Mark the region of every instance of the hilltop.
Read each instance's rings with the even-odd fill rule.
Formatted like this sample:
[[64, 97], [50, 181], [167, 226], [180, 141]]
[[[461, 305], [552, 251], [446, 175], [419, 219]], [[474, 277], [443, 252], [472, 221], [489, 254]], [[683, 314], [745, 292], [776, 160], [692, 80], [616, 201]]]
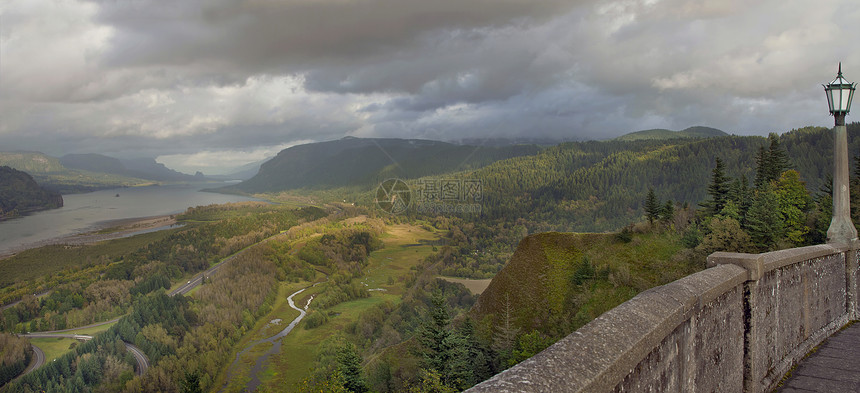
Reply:
[[695, 126], [679, 131], [674, 131], [666, 129], [655, 129], [645, 130], [629, 133], [616, 138], [616, 140], [626, 141], [643, 140], [658, 140], [682, 138], [707, 138], [728, 136], [728, 134], [718, 129], [701, 126]]
[[380, 181], [390, 178], [413, 178], [480, 168], [496, 161], [513, 157], [535, 154], [541, 149], [534, 145], [521, 145], [490, 147], [459, 145], [443, 142], [413, 139], [356, 138], [348, 137], [338, 140], [293, 146], [280, 152], [277, 156], [262, 164], [256, 176], [231, 188], [250, 193], [270, 192], [306, 188], [313, 189], [358, 186], [376, 186]]
[[14, 169], [8, 166], [0, 166], [0, 220], [22, 214], [64, 206], [62, 196], [58, 193], [49, 191], [39, 186], [31, 176], [25, 172]]

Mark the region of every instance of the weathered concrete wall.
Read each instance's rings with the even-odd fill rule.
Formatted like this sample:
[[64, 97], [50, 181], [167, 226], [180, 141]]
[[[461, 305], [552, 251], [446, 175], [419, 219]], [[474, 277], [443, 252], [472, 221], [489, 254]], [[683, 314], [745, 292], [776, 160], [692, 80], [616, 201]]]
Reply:
[[771, 390], [787, 371], [812, 348], [857, 315], [851, 310], [856, 308], [850, 300], [856, 292], [856, 285], [852, 290], [850, 276], [851, 269], [848, 259], [851, 255], [857, 256], [856, 251], [829, 245], [820, 245], [759, 254], [715, 253], [708, 257], [709, 265], [730, 264], [742, 266], [749, 272], [748, 280], [745, 284], [747, 316], [746, 332], [744, 390], [750, 392], [759, 392]]
[[788, 369], [812, 348], [848, 321], [860, 315], [857, 299], [857, 283], [860, 278], [857, 247], [823, 245], [759, 254], [715, 253], [708, 257], [709, 269], [642, 293], [606, 313], [532, 358], [472, 388], [469, 392], [598, 392], [605, 391], [714, 392], [761, 392], [770, 390]]
[[[534, 357], [471, 389], [475, 392], [546, 392], [559, 391], [582, 392], [617, 391], [706, 392], [723, 390], [733, 384], [742, 387], [743, 375], [744, 314], [743, 309], [744, 287], [747, 271], [737, 266], [725, 265], [706, 270], [666, 285], [648, 290], [604, 314]], [[722, 375], [732, 376], [731, 380], [723, 380]]]

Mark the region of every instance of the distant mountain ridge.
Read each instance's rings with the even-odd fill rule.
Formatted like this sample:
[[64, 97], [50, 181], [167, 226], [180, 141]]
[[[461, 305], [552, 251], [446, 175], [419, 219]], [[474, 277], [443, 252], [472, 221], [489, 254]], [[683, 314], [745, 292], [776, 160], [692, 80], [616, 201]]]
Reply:
[[659, 140], [681, 138], [702, 138], [721, 137], [730, 135], [723, 131], [713, 128], [701, 126], [695, 126], [679, 131], [674, 131], [666, 129], [655, 129], [645, 130], [629, 133], [615, 139], [618, 140], [627, 141], [642, 140]]
[[149, 180], [162, 181], [194, 181], [199, 179], [194, 176], [182, 173], [172, 170], [150, 158], [128, 159], [119, 159], [99, 154], [91, 154], [69, 154], [64, 156], [59, 159], [60, 163], [67, 168], [78, 169], [94, 172], [107, 173]]
[[371, 185], [388, 178], [416, 178], [430, 175], [477, 169], [499, 160], [514, 157], [535, 154], [542, 148], [534, 145], [516, 145], [492, 147], [461, 145], [429, 140], [384, 138], [363, 138], [347, 137], [339, 140], [299, 145], [283, 150], [275, 157], [263, 164], [256, 176], [230, 188], [250, 193], [269, 192], [305, 188], [327, 188]]
[[0, 152], [0, 165], [5, 165], [17, 170], [27, 172], [38, 184], [47, 189], [64, 194], [87, 192], [100, 189], [113, 188], [146, 184], [151, 184], [151, 182], [143, 179], [109, 173], [69, 168], [60, 163], [60, 159], [37, 152], [22, 152]]
[[0, 166], [0, 220], [32, 212], [62, 207], [63, 203], [62, 196], [58, 193], [47, 190], [38, 185], [31, 175], [25, 172], [14, 169], [8, 166]]

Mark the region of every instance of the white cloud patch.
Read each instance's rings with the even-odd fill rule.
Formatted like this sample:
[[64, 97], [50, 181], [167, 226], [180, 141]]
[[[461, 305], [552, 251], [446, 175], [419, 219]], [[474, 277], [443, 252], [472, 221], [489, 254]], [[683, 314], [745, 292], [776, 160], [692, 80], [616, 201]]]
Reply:
[[311, 140], [301, 140], [275, 146], [263, 146], [246, 150], [227, 150], [215, 151], [205, 150], [190, 154], [178, 154], [166, 155], [157, 157], [156, 161], [179, 171], [192, 174], [198, 171], [208, 175], [229, 174], [236, 171], [240, 167], [274, 157], [280, 151], [296, 145], [312, 142]]

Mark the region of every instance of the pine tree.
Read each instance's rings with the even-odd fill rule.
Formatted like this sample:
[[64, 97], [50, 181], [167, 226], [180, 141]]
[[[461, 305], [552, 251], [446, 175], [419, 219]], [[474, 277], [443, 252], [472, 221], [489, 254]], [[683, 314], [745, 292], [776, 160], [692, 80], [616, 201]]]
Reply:
[[440, 375], [444, 375], [444, 371], [449, 358], [449, 354], [446, 347], [449, 334], [448, 325], [450, 318], [445, 302], [445, 299], [440, 292], [435, 292], [431, 298], [430, 321], [423, 323], [418, 339], [423, 349], [422, 357], [427, 369], [437, 372]]
[[339, 350], [337, 359], [338, 361], [338, 369], [343, 377], [343, 384], [344, 388], [351, 392], [362, 393], [367, 392], [368, 388], [365, 381], [361, 364], [362, 359], [353, 343], [347, 341], [346, 345]]
[[661, 209], [660, 216], [661, 216], [661, 220], [667, 223], [671, 223], [674, 218], [675, 209], [674, 204], [671, 200], [667, 200]]
[[784, 224], [786, 237], [796, 245], [800, 245], [804, 240], [810, 228], [806, 225], [806, 213], [811, 202], [811, 199], [804, 183], [800, 179], [799, 173], [794, 170], [786, 170], [780, 177], [775, 190], [779, 204], [779, 210]]
[[779, 137], [774, 133], [770, 133], [768, 137], [769, 145], [768, 150], [762, 145], [756, 158], [757, 169], [754, 184], [757, 189], [761, 188], [764, 184], [769, 182], [778, 181], [782, 173], [791, 168], [790, 162], [784, 149], [780, 148]]
[[655, 194], [653, 188], [649, 187], [648, 192], [645, 203], [645, 210], [649, 223], [653, 225], [654, 220], [656, 220], [659, 216], [661, 209], [660, 203]]
[[768, 168], [769, 162], [768, 153], [764, 146], [760, 146], [758, 153], [755, 160], [756, 162], [756, 176], [754, 180], [754, 187], [757, 189], [761, 188], [761, 186], [767, 182], [768, 174]]
[[768, 164], [767, 168], [768, 178], [769, 181], [778, 181], [783, 172], [791, 168], [791, 166], [787, 154], [784, 149], [781, 148], [779, 142], [779, 136], [774, 133], [770, 133], [768, 137], [770, 144], [767, 155], [768, 159]]
[[707, 209], [708, 215], [712, 216], [719, 213], [723, 208], [728, 197], [730, 179], [726, 176], [723, 161], [718, 156], [715, 161], [715, 166], [712, 172], [712, 177], [711, 182], [708, 187], [708, 192], [710, 199], [701, 205]]
[[466, 346], [468, 350], [471, 361], [472, 379], [469, 385], [488, 379], [494, 374], [490, 361], [489, 349], [481, 343], [475, 333], [475, 326], [472, 318], [467, 316], [458, 331], [458, 334], [466, 340]]
[[747, 230], [752, 240], [760, 249], [765, 250], [773, 248], [778, 240], [783, 237], [784, 229], [784, 224], [780, 211], [779, 200], [769, 183], [765, 183], [762, 188], [756, 191], [753, 203], [747, 215]]
[[200, 376], [198, 370], [190, 373], [186, 371], [184, 380], [182, 382], [181, 388], [183, 393], [201, 393], [202, 391], [200, 384]]

